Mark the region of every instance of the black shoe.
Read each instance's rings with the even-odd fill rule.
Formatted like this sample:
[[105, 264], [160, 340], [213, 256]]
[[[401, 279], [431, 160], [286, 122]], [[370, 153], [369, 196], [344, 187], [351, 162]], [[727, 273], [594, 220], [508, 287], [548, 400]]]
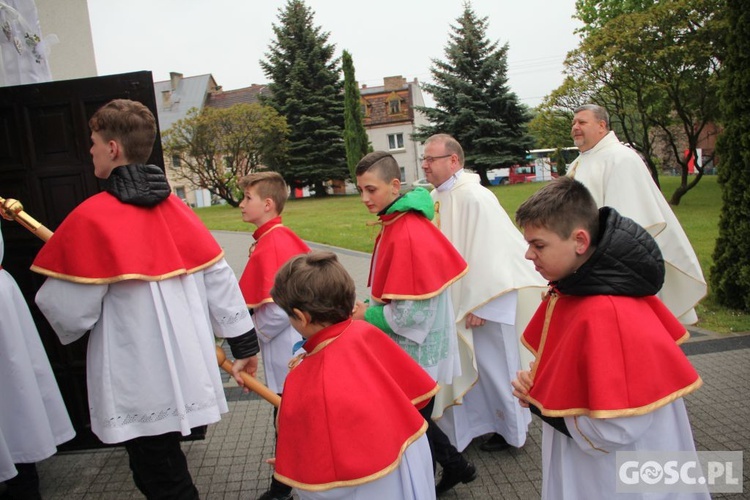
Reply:
[[484, 451], [490, 452], [501, 451], [509, 448], [510, 446], [502, 435], [496, 433], [486, 440], [480, 445], [480, 449]]
[[256, 500], [292, 500], [293, 497], [291, 487], [288, 492], [274, 491], [273, 487], [268, 490]]
[[289, 486], [281, 482], [273, 476], [271, 478], [271, 483], [269, 489], [260, 497], [256, 500], [292, 500], [292, 487]]
[[470, 462], [466, 461], [464, 464], [456, 468], [447, 469], [443, 469], [441, 478], [436, 487], [436, 494], [439, 496], [448, 491], [458, 484], [462, 483], [466, 484], [476, 479], [477, 475], [475, 466]]

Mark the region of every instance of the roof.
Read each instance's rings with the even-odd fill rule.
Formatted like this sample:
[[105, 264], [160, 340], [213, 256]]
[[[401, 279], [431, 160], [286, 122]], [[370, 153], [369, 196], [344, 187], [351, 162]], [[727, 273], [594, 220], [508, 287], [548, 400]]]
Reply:
[[171, 80], [155, 82], [154, 86], [160, 131], [166, 131], [177, 121], [186, 117], [189, 110], [193, 108], [203, 109], [208, 94], [216, 90], [218, 86], [211, 74], [188, 77], [184, 77], [177, 73], [172, 73], [173, 78]]
[[368, 86], [363, 88], [359, 88], [360, 95], [364, 96], [373, 94], [377, 94], [388, 93], [397, 90], [404, 90], [408, 88], [411, 82], [407, 82], [399, 88], [395, 89], [390, 87], [387, 91], [384, 85], [373, 87]]
[[219, 91], [210, 94], [206, 103], [206, 107], [223, 108], [227, 108], [237, 104], [247, 103], [248, 104], [258, 102], [261, 95], [269, 95], [270, 91], [269, 87], [265, 85], [254, 84], [244, 88], [226, 91]]

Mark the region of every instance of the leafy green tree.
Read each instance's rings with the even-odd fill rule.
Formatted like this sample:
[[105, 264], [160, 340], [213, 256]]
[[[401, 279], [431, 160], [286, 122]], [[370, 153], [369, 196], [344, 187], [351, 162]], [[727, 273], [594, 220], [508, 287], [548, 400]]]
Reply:
[[254, 104], [238, 104], [228, 108], [205, 108], [202, 112], [194, 108], [189, 111], [186, 117], [173, 124], [162, 136], [163, 148], [168, 157], [179, 158], [178, 164], [171, 167], [175, 176], [186, 181], [194, 187], [207, 190], [232, 206], [238, 206], [242, 196], [237, 183], [238, 179], [262, 166], [267, 168], [278, 169], [286, 153], [288, 128], [285, 119], [269, 106]]
[[700, 138], [706, 126], [719, 119], [717, 83], [720, 66], [717, 55], [721, 53], [721, 24], [716, 17], [724, 0], [679, 0], [658, 4], [646, 11], [621, 16], [611, 21], [584, 42], [584, 49], [589, 56], [595, 69], [607, 66], [615, 77], [612, 89], [621, 88], [640, 99], [620, 105], [620, 110], [629, 105], [632, 109], [627, 115], [642, 114], [668, 147], [669, 154], [661, 160], [680, 166], [681, 183], [671, 196], [670, 203], [677, 205], [684, 194], [698, 184], [703, 174], [702, 169], [697, 167], [697, 175], [688, 180], [688, 159], [684, 155], [685, 143], [689, 152], [695, 156]]
[[656, 184], [659, 185], [659, 169], [655, 151], [658, 137], [653, 132], [648, 114], [640, 112], [637, 103], [642, 108], [647, 108], [657, 99], [643, 74], [636, 72], [632, 74], [626, 72], [620, 74], [616, 61], [609, 64], [610, 60], [604, 57], [596, 61], [603, 61], [602, 65], [592, 65], [592, 56], [583, 49], [585, 42], [581, 46], [567, 55], [566, 64], [568, 74], [562, 86], [555, 90], [545, 103], [557, 109], [561, 108], [571, 110], [583, 104], [592, 103], [601, 105], [609, 111], [611, 128], [615, 131], [619, 139], [623, 140], [640, 153], [647, 165]]
[[750, 195], [750, 100], [747, 89], [750, 78], [750, 13], [742, 0], [728, 0], [725, 13], [728, 20], [726, 53], [722, 83], [721, 106], [725, 117], [723, 133], [719, 137], [717, 149], [721, 161], [718, 166], [718, 179], [722, 189], [723, 204], [710, 278], [713, 294], [718, 302], [728, 307], [750, 311]]
[[[572, 82], [566, 82], [568, 90], [582, 90], [588, 100], [606, 107], [612, 116], [613, 127], [621, 137], [641, 152], [658, 184], [658, 164], [664, 163], [677, 165], [681, 172], [681, 183], [670, 199], [671, 204], [679, 204], [681, 197], [699, 182], [703, 172], [699, 167], [696, 177], [688, 178], [688, 160], [684, 154], [685, 145], [695, 155], [698, 141], [706, 126], [718, 119], [717, 83], [720, 69], [719, 59], [722, 49], [722, 22], [719, 15], [725, 0], [674, 0], [667, 2], [630, 1], [619, 2], [603, 1], [578, 1], [578, 17], [591, 23], [591, 29], [580, 30], [584, 35], [581, 45], [566, 58], [566, 71]], [[655, 144], [657, 140], [667, 145], [667, 153], [657, 154]]]
[[646, 10], [655, 4], [658, 0], [576, 0], [576, 12], [573, 17], [582, 21], [584, 26], [576, 31], [585, 36], [593, 33], [604, 25], [609, 21], [623, 14], [627, 14]]
[[[567, 88], [568, 92], [578, 90], [580, 104], [593, 103], [603, 106], [608, 109], [612, 128], [618, 136], [641, 154], [647, 164], [655, 183], [659, 186], [659, 161], [656, 157], [657, 135], [652, 131], [648, 116], [640, 112], [634, 103], [638, 103], [641, 108], [648, 107], [655, 99], [646, 81], [638, 73], [627, 75], [626, 82], [621, 83], [611, 69], [617, 69], [616, 62], [604, 68], [593, 68], [589, 60], [590, 54], [580, 47], [570, 53], [566, 62], [569, 75]], [[583, 37], [582, 47], [590, 37], [610, 21], [620, 16], [643, 12], [654, 6], [658, 0], [577, 0], [575, 17], [585, 24], [576, 31]], [[564, 85], [557, 94], [558, 98], [565, 94]]]
[[355, 76], [355, 71], [351, 55], [348, 51], [343, 51], [342, 61], [344, 76], [344, 89], [345, 99], [344, 103], [345, 117], [344, 139], [346, 151], [347, 164], [352, 181], [356, 183], [355, 172], [356, 166], [360, 159], [368, 153], [369, 145], [368, 137], [364, 126], [360, 102], [361, 98]]
[[344, 119], [344, 102], [338, 60], [333, 58], [335, 46], [328, 43], [329, 34], [313, 24], [313, 11], [301, 0], [288, 0], [284, 7], [279, 9], [279, 22], [272, 27], [277, 39], [270, 44], [265, 60], [259, 62], [270, 82], [269, 87], [271, 94], [263, 100], [285, 117], [290, 128], [288, 162], [279, 170], [290, 186], [314, 186], [316, 196], [326, 196], [325, 184], [332, 179], [345, 179], [348, 175], [343, 137]]
[[520, 103], [518, 97], [508, 88], [507, 67], [508, 44], [499, 47], [497, 42], [490, 42], [486, 36], [488, 17], [478, 18], [469, 3], [465, 3], [463, 13], [451, 27], [450, 39], [445, 49], [445, 61], [433, 60], [431, 71], [435, 84], [424, 84], [424, 89], [435, 97], [436, 107], [417, 107], [425, 113], [431, 125], [420, 127], [415, 135], [416, 140], [423, 140], [435, 133], [447, 133], [455, 137], [462, 145], [466, 154], [466, 166], [475, 170], [479, 174], [483, 185], [489, 185], [487, 170], [524, 162], [527, 150], [533, 146], [533, 138], [527, 132], [526, 125], [530, 118], [528, 109]]
[[569, 110], [558, 108], [541, 106], [527, 126], [530, 133], [534, 138], [536, 148], [560, 148], [573, 146], [573, 142], [571, 136], [571, 126], [573, 117], [573, 113]]

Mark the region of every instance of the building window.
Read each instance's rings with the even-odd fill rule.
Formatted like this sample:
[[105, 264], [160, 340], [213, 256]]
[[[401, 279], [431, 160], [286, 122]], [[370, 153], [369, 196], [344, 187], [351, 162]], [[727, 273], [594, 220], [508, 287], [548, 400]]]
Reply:
[[172, 158], [172, 166], [175, 168], [180, 168], [181, 166], [181, 159], [179, 155], [173, 155]]
[[392, 92], [387, 98], [387, 106], [388, 114], [392, 115], [395, 114], [402, 114], [402, 107], [401, 105], [402, 99], [396, 92]]
[[370, 110], [371, 106], [366, 99], [361, 99], [360, 104], [361, 113], [363, 117], [369, 117], [370, 115]]
[[186, 200], [186, 192], [185, 187], [180, 186], [175, 188], [175, 195], [184, 201]]
[[388, 138], [389, 148], [391, 150], [399, 149], [403, 149], [404, 147], [403, 133], [397, 133], [395, 134], [388, 134]]
[[399, 98], [394, 98], [389, 100], [389, 114], [399, 114], [401, 111], [401, 102]]
[[401, 182], [406, 182], [405, 167], [399, 167], [400, 171]]

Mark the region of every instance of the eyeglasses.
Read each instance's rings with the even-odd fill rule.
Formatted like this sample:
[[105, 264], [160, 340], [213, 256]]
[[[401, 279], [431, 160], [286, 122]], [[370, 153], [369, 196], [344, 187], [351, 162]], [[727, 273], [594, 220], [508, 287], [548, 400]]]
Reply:
[[420, 162], [424, 163], [431, 164], [436, 160], [450, 157], [453, 155], [451, 154], [446, 154], [446, 155], [431, 157], [433, 156], [424, 156], [420, 157]]

